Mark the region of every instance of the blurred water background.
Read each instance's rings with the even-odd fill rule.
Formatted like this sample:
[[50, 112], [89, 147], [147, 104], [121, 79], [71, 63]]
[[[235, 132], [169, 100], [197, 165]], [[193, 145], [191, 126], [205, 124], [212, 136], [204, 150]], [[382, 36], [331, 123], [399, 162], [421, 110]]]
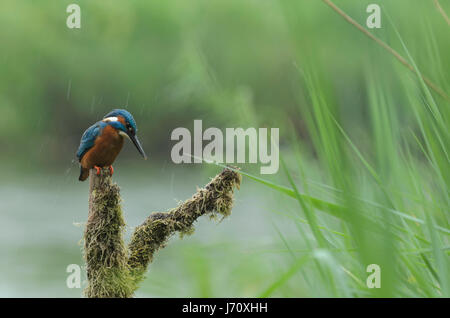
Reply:
[[[4, 212], [0, 230], [1, 236], [0, 297], [81, 297], [81, 289], [69, 289], [66, 284], [67, 276], [66, 269], [69, 264], [83, 265], [81, 240], [87, 213], [88, 184], [75, 182], [77, 167], [68, 171], [56, 170], [45, 175], [23, 175], [17, 184], [13, 175], [9, 184], [1, 184], [0, 198]], [[139, 291], [138, 296], [165, 297], [205, 297], [213, 295], [227, 296], [234, 295], [251, 296], [266, 284], [260, 278], [257, 268], [271, 269], [270, 251], [263, 253], [255, 248], [255, 243], [261, 249], [272, 246], [274, 231], [271, 220], [270, 206], [274, 207], [270, 197], [261, 198], [257, 191], [243, 186], [243, 190], [237, 193], [235, 209], [231, 217], [220, 222], [200, 219], [195, 233], [180, 240], [178, 236], [173, 237], [167, 247], [159, 252], [152, 265], [147, 279]], [[132, 165], [122, 165], [119, 158], [114, 179], [121, 186], [124, 214], [127, 224], [126, 240], [134, 227], [140, 224], [153, 211], [165, 211], [176, 206], [178, 202], [189, 198], [200, 187], [207, 183], [211, 175], [199, 169], [171, 167], [163, 164], [159, 169], [147, 169], [141, 164], [141, 170]], [[239, 282], [243, 270], [246, 276], [244, 287]]]

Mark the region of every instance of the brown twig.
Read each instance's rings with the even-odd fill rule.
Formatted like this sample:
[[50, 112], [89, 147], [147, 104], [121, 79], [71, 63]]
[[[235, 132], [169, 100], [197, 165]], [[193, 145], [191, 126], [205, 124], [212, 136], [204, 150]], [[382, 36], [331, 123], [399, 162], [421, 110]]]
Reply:
[[424, 75], [417, 74], [413, 66], [409, 63], [399, 53], [384, 42], [380, 39], [368, 31], [357, 22], [349, 16], [332, 2], [331, 0], [322, 0], [348, 22], [354, 26], [363, 33], [391, 54], [402, 64], [407, 67], [407, 68], [418, 76], [422, 76], [423, 79], [427, 85], [440, 95], [447, 100], [450, 100], [449, 96], [440, 88]]
[[437, 8], [441, 14], [444, 18], [448, 25], [450, 26], [450, 20], [441, 6], [438, 0], [434, 0], [434, 3]]

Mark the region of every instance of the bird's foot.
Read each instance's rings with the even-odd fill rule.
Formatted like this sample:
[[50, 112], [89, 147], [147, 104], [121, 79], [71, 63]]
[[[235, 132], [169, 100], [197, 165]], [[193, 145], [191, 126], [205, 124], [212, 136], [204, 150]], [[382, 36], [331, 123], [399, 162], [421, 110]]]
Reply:
[[111, 164], [109, 167], [111, 177], [113, 175], [114, 171], [113, 167], [112, 166]]
[[97, 176], [100, 175], [101, 168], [97, 166], [94, 166], [94, 167], [96, 170], [96, 174]]

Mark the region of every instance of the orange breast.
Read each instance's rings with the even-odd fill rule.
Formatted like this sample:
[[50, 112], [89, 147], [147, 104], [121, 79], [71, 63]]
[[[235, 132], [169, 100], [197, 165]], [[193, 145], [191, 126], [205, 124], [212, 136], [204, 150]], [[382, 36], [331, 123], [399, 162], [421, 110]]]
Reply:
[[123, 146], [124, 141], [122, 136], [112, 127], [108, 125], [103, 130], [101, 135], [97, 138], [93, 147], [86, 152], [81, 161], [81, 164], [83, 168], [91, 169], [95, 166], [103, 167], [112, 165], [117, 156], [120, 152]]

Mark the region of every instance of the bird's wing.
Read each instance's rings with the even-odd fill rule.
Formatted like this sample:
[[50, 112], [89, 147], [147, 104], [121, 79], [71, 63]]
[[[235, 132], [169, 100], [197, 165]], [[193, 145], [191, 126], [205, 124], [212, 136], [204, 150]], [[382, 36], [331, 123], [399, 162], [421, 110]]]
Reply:
[[93, 147], [96, 139], [99, 135], [101, 130], [101, 126], [100, 123], [96, 123], [87, 129], [83, 134], [80, 143], [80, 145], [76, 154], [76, 155], [80, 162], [81, 160], [84, 155], [89, 149]]

